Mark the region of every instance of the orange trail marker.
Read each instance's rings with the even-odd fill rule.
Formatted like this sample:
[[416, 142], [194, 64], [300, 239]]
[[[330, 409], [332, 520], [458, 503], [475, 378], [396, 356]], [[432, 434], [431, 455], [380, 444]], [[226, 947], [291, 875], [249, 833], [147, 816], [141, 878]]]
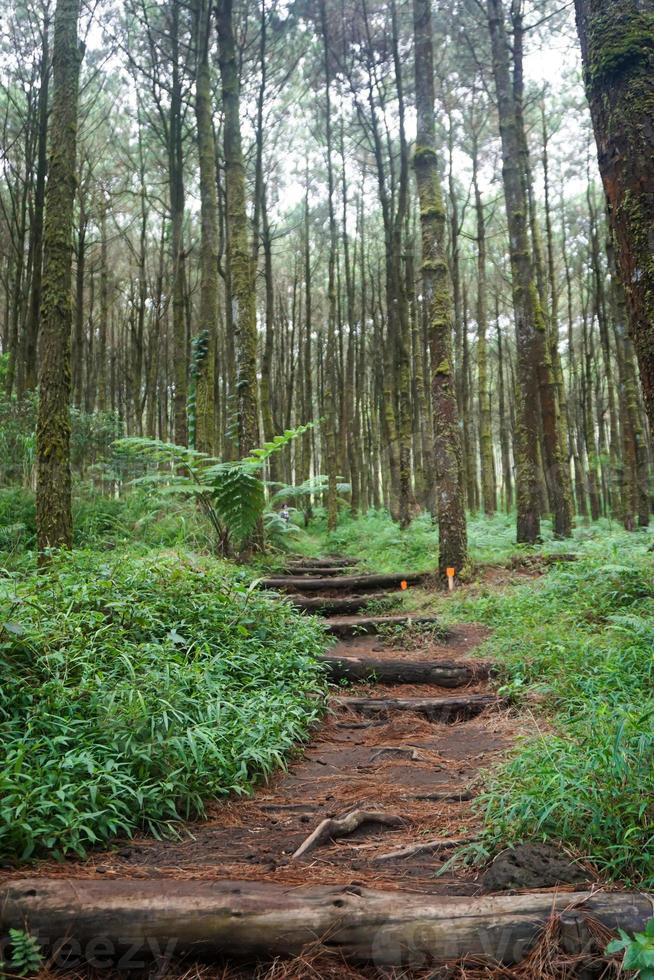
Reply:
[[408, 584], [406, 580], [402, 580], [400, 584], [400, 588], [403, 590], [405, 590], [408, 588]]
[[448, 581], [448, 587], [451, 592], [454, 588], [455, 569], [449, 566], [446, 570]]

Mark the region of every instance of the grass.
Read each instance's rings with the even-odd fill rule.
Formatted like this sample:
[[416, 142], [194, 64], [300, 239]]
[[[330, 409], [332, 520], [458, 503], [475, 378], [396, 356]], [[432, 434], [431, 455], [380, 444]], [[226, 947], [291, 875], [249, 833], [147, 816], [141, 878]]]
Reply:
[[[628, 534], [606, 519], [592, 525], [579, 525], [570, 541], [553, 541], [545, 525], [544, 542], [535, 549], [518, 548], [513, 541], [514, 521], [502, 515], [490, 520], [474, 517], [469, 524], [470, 549], [474, 565], [503, 564], [534, 554], [575, 553], [577, 561], [555, 566], [542, 578], [501, 590], [489, 582], [447, 598], [431, 595], [430, 605], [445, 621], [478, 621], [492, 627], [492, 636], [478, 654], [500, 664], [502, 686], [513, 699], [527, 706], [535, 703], [528, 697], [537, 693], [535, 735], [521, 742], [505, 765], [488, 776], [486, 792], [481, 800], [486, 826], [484, 853], [524, 840], [558, 842], [592, 860], [607, 877], [652, 889], [654, 881], [654, 558], [647, 550], [653, 536], [640, 532]], [[369, 568], [382, 571], [433, 568], [438, 537], [427, 518], [416, 520], [408, 531], [402, 533], [381, 512], [356, 522], [346, 518], [335, 532], [316, 539], [316, 553], [334, 551], [361, 556]]]
[[492, 627], [494, 633], [480, 654], [501, 664], [505, 689], [519, 698], [537, 692], [545, 713], [541, 733], [522, 742], [505, 766], [491, 774], [482, 800], [490, 849], [523, 840], [560, 842], [591, 859], [606, 876], [651, 888], [654, 884], [654, 564], [646, 549], [650, 537], [597, 528], [581, 530], [573, 546], [580, 556], [574, 564], [556, 566], [542, 580], [504, 592], [457, 599], [448, 607], [453, 618], [481, 621]]
[[181, 552], [154, 550], [142, 556], [123, 550], [102, 554], [82, 550], [59, 558], [45, 574], [10, 574], [0, 581], [0, 818], [0, 855], [21, 859], [45, 852], [55, 855], [84, 854], [88, 847], [144, 828], [155, 834], [167, 833], [177, 821], [203, 815], [205, 801], [232, 792], [249, 792], [255, 782], [277, 768], [322, 712], [325, 684], [315, 656], [324, 646], [324, 633], [317, 623], [251, 589], [248, 575], [223, 563]]
[[[325, 684], [313, 657], [325, 643], [319, 625], [250, 590], [251, 570], [195, 556], [179, 546], [202, 550], [209, 543], [202, 520], [191, 505], [157, 503], [137, 492], [116, 502], [83, 489], [76, 495], [77, 541], [86, 548], [59, 562], [44, 576], [31, 572], [32, 499], [22, 491], [0, 491], [0, 525], [5, 531], [4, 579], [0, 579], [0, 671], [8, 680], [0, 690], [0, 852], [16, 857], [45, 851], [82, 853], [89, 846], [144, 827], [161, 834], [175, 821], [202, 814], [205, 800], [233, 791], [244, 792], [279, 764], [320, 714]], [[557, 841], [590, 858], [609, 877], [654, 888], [654, 558], [646, 551], [651, 535], [623, 532], [609, 521], [578, 527], [571, 541], [554, 542], [547, 526], [538, 549], [516, 548], [512, 516], [469, 520], [470, 553], [474, 565], [505, 564], [534, 553], [575, 553], [577, 562], [556, 566], [542, 578], [500, 590], [490, 582], [449, 597], [430, 595], [430, 604], [446, 621], [479, 621], [494, 630], [481, 654], [501, 665], [501, 685], [517, 701], [537, 692], [540, 734], [521, 742], [504, 767], [489, 776], [483, 805], [488, 850], [525, 840]], [[314, 524], [297, 536], [304, 554], [348, 553], [373, 571], [431, 570], [437, 557], [437, 531], [426, 516], [401, 533], [384, 512], [373, 512], [356, 521], [344, 515], [336, 531], [327, 535], [320, 510]], [[259, 565], [281, 563], [274, 555]]]
[[[326, 531], [326, 520], [322, 510], [318, 510], [311, 526], [298, 540], [298, 550], [309, 556], [333, 553], [360, 558], [367, 569], [377, 572], [432, 571], [437, 564], [438, 546], [438, 531], [429, 514], [424, 514], [414, 520], [408, 530], [402, 532], [386, 511], [370, 511], [365, 517], [354, 519], [348, 513], [341, 516], [338, 528], [332, 532]], [[474, 566], [488, 564], [503, 564], [519, 554], [535, 550], [519, 548], [515, 543], [515, 515], [497, 514], [490, 519], [480, 515], [468, 515], [468, 532], [470, 558]], [[572, 542], [557, 541], [552, 538], [550, 521], [543, 521], [543, 544], [536, 549], [541, 553], [552, 554], [583, 550], [585, 537], [610, 528], [610, 521], [602, 522], [592, 528], [580, 528]]]

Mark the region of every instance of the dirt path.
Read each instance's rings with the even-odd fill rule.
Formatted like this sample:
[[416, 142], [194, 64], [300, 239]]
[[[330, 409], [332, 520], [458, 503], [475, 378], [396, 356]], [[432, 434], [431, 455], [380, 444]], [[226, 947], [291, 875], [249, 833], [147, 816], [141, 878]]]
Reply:
[[[115, 851], [95, 854], [88, 861], [41, 865], [40, 874], [120, 882], [126, 879], [159, 879], [246, 882], [284, 886], [328, 886], [398, 893], [396, 909], [417, 896], [477, 896], [507, 888], [515, 893], [516, 882], [460, 868], [442, 871], [455, 849], [477, 837], [480, 819], [473, 806], [482, 770], [494, 767], [526, 724], [510, 712], [492, 690], [488, 664], [473, 655], [489, 632], [476, 623], [443, 630], [433, 617], [423, 616], [420, 629], [395, 629], [395, 624], [407, 626], [407, 614], [372, 616], [364, 609], [358, 616], [325, 618], [336, 641], [325, 657], [333, 677], [360, 676], [373, 675], [360, 684], [334, 686], [324, 722], [312, 740], [288, 767], [250, 798], [213, 804], [205, 821], [188, 827], [180, 840], [138, 839]], [[587, 870], [545, 854], [536, 884], [547, 887], [561, 882], [566, 887], [589, 881]], [[325, 821], [338, 821], [358, 811], [373, 815], [340, 836], [338, 823], [328, 825], [325, 837], [299, 857], [296, 852]], [[312, 578], [325, 575], [326, 564], [308, 572], [306, 594], [315, 595]], [[294, 567], [292, 587], [294, 595], [305, 593]], [[353, 571], [343, 564], [330, 582]], [[353, 599], [349, 590], [341, 598]]]

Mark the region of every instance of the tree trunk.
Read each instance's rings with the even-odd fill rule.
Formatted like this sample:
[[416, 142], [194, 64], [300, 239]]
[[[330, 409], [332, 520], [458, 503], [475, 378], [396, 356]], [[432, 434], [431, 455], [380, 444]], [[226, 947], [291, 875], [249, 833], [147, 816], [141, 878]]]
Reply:
[[226, 217], [229, 244], [228, 261], [230, 270], [232, 326], [236, 342], [237, 373], [236, 394], [239, 455], [244, 457], [259, 444], [259, 415], [257, 381], [257, 336], [255, 287], [249, 242], [245, 192], [245, 173], [242, 149], [240, 117], [240, 84], [233, 24], [233, 0], [219, 0], [216, 10], [224, 115], [224, 130], [225, 182], [227, 202]]
[[217, 448], [215, 391], [215, 376], [218, 316], [218, 215], [216, 161], [212, 114], [211, 72], [209, 62], [209, 45], [211, 14], [211, 3], [207, 0], [195, 0], [196, 86], [195, 111], [200, 179], [201, 225], [200, 258], [200, 298], [197, 345], [201, 345], [196, 362], [196, 415], [195, 446], [200, 451], [215, 455]]
[[463, 489], [459, 424], [456, 400], [451, 336], [453, 315], [451, 285], [444, 245], [446, 218], [438, 169], [434, 109], [433, 41], [430, 0], [413, 0], [415, 52], [415, 72], [417, 131], [414, 165], [419, 198], [422, 241], [422, 264], [423, 299], [429, 320], [429, 332], [432, 368], [435, 457], [438, 509], [439, 539], [439, 574], [444, 578], [447, 568], [452, 567], [459, 573], [464, 569], [467, 558], [467, 536]]
[[518, 512], [517, 523], [517, 539], [519, 543], [535, 544], [540, 535], [539, 465], [540, 428], [538, 408], [540, 404], [539, 367], [536, 356], [538, 331], [545, 332], [545, 325], [533, 269], [528, 224], [528, 205], [521, 165], [522, 154], [518, 112], [511, 80], [509, 50], [502, 0], [487, 0], [487, 10], [492, 49], [494, 77], [498, 108], [502, 149], [504, 194], [509, 235], [517, 356], [517, 410], [518, 416], [516, 438], [517, 465], [516, 486]]
[[38, 141], [36, 179], [34, 192], [33, 219], [31, 231], [33, 256], [31, 285], [28, 309], [23, 338], [23, 346], [19, 379], [19, 393], [36, 388], [38, 375], [37, 352], [42, 291], [43, 247], [43, 233], [47, 164], [48, 97], [49, 93], [50, 69], [49, 37], [50, 31], [49, 12], [46, 7], [42, 32], [42, 50], [40, 68], [40, 83], [38, 101]]
[[[325, 936], [347, 962], [373, 962], [378, 967], [423, 968], [450, 965], [465, 957], [511, 964], [521, 961], [535, 944], [554, 915], [559, 917], [555, 933], [561, 940], [571, 916], [582, 948], [589, 953], [596, 949], [594, 920], [610, 930], [620, 927], [631, 933], [642, 931], [651, 914], [651, 899], [638, 893], [564, 892], [544, 891], [513, 896], [502, 895], [476, 898], [422, 895], [367, 889], [358, 885], [294, 886], [252, 881], [233, 882], [160, 879], [155, 881], [70, 879], [60, 877], [27, 879], [6, 883], [0, 892], [0, 921], [3, 931], [14, 928], [49, 937], [52, 951], [72, 936], [97, 967], [100, 951], [105, 962], [124, 954], [154, 957], [202, 957], [232, 956], [251, 960], [263, 957], [296, 956]], [[99, 948], [98, 937], [106, 940]]]
[[48, 559], [48, 549], [72, 546], [71, 476], [70, 467], [70, 425], [71, 345], [72, 301], [71, 292], [73, 211], [76, 183], [76, 158], [79, 75], [82, 52], [78, 45], [77, 31], [80, 0], [57, 0], [55, 15], [53, 61], [53, 100], [50, 127], [50, 153], [44, 231], [44, 259], [41, 314], [42, 352], [39, 376], [40, 392], [37, 426], [37, 490], [36, 513], [38, 551], [42, 562]]
[[599, 167], [608, 201], [610, 218], [616, 245], [616, 262], [627, 297], [631, 331], [639, 366], [644, 397], [650, 424], [654, 424], [654, 264], [652, 260], [651, 230], [654, 225], [654, 130], [649, 122], [654, 89], [654, 0], [575, 0], [578, 30], [584, 67], [584, 80], [597, 143]]

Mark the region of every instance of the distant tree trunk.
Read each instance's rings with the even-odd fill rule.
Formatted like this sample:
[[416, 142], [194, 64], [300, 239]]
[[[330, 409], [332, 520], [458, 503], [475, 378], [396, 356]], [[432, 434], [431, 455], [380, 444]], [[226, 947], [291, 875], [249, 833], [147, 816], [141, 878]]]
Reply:
[[654, 225], [654, 129], [651, 124], [651, 107], [654, 94], [654, 0], [575, 0], [578, 30], [584, 66], [584, 79], [597, 143], [599, 167], [608, 201], [610, 218], [616, 245], [616, 262], [627, 297], [631, 331], [639, 366], [644, 398], [650, 425], [654, 425], [654, 264], [652, 260], [652, 229]]
[[498, 399], [500, 446], [501, 453], [505, 511], [509, 513], [512, 509], [513, 503], [513, 486], [510, 453], [510, 440], [508, 431], [505, 399], [504, 362], [502, 336], [499, 320], [499, 304], [496, 296], [495, 324], [498, 352]]
[[430, 0], [413, 0], [417, 129], [414, 163], [420, 206], [422, 241], [422, 265], [423, 300], [429, 320], [429, 332], [433, 379], [433, 404], [435, 419], [435, 462], [437, 486], [439, 536], [439, 574], [444, 577], [449, 566], [459, 573], [464, 569], [467, 558], [467, 535], [462, 474], [460, 438], [454, 379], [451, 335], [453, 314], [451, 284], [444, 247], [446, 217], [438, 170], [434, 107], [433, 37]]
[[172, 275], [173, 362], [174, 382], [174, 440], [179, 445], [186, 445], [188, 441], [187, 403], [188, 397], [188, 341], [185, 314], [185, 257], [183, 241], [183, 229], [185, 202], [183, 163], [183, 108], [179, 27], [180, 4], [175, 2], [170, 5], [171, 80], [168, 128], [168, 176], [171, 225]]
[[47, 163], [47, 137], [49, 104], [50, 54], [49, 42], [50, 26], [49, 14], [46, 7], [42, 32], [42, 48], [40, 68], [40, 83], [38, 101], [38, 140], [36, 177], [34, 193], [33, 218], [31, 231], [33, 256], [32, 278], [27, 316], [23, 338], [23, 347], [21, 361], [21, 372], [19, 378], [19, 393], [36, 388], [38, 376], [37, 349], [42, 291], [43, 233]]
[[490, 389], [488, 374], [486, 330], [487, 331], [486, 238], [484, 207], [478, 180], [477, 138], [475, 133], [473, 141], [473, 181], [477, 229], [477, 358], [480, 440], [481, 484], [483, 511], [488, 516], [492, 516], [496, 509], [493, 455]]
[[226, 220], [228, 231], [228, 261], [230, 273], [232, 322], [236, 343], [237, 374], [236, 393], [239, 455], [244, 457], [259, 444], [259, 416], [257, 378], [257, 348], [256, 301], [246, 207], [245, 180], [240, 121], [240, 86], [233, 23], [233, 0], [219, 0], [217, 7], [217, 25], [224, 114], [223, 134], [225, 165], [225, 183], [227, 203]]
[[108, 393], [107, 360], [109, 321], [108, 288], [108, 247], [106, 221], [107, 213], [107, 202], [103, 190], [101, 190], [100, 215], [100, 318], [99, 326], [96, 375], [97, 379], [97, 410], [104, 413], [107, 409]]
[[336, 292], [335, 273], [337, 242], [337, 232], [334, 207], [334, 179], [332, 157], [332, 119], [331, 114], [329, 41], [327, 17], [326, 0], [320, 0], [320, 11], [323, 41], [327, 172], [328, 180], [329, 240], [327, 297], [328, 303], [328, 317], [325, 374], [323, 392], [326, 416], [325, 431], [326, 457], [328, 482], [327, 501], [327, 527], [329, 531], [336, 528], [338, 515], [337, 508], [337, 407], [336, 403], [337, 391], [336, 310]]
[[517, 355], [517, 406], [518, 420], [516, 436], [517, 467], [516, 490], [518, 511], [517, 524], [517, 541], [534, 544], [540, 536], [539, 451], [540, 434], [539, 415], [540, 396], [539, 385], [539, 365], [537, 361], [537, 332], [546, 330], [532, 266], [528, 221], [528, 204], [521, 167], [522, 151], [518, 123], [518, 113], [511, 80], [508, 42], [502, 0], [487, 0], [487, 5], [502, 148], [504, 193], [509, 234]]
[[196, 363], [196, 420], [195, 443], [198, 450], [213, 454], [217, 451], [215, 391], [215, 374], [217, 341], [219, 276], [218, 269], [218, 217], [216, 160], [212, 113], [211, 75], [209, 61], [209, 43], [211, 15], [211, 3], [207, 0], [195, 0], [196, 89], [195, 110], [200, 177], [201, 229], [200, 256], [200, 300], [197, 343], [201, 346]]
[[47, 549], [72, 546], [72, 532], [69, 405], [71, 380], [70, 365], [72, 310], [71, 286], [73, 209], [76, 183], [76, 153], [79, 76], [81, 56], [77, 35], [80, 0], [57, 0], [54, 28], [53, 73], [53, 100], [50, 127], [50, 153], [44, 231], [44, 259], [41, 314], [42, 352], [39, 376], [40, 394], [37, 425], [37, 494], [36, 511], [37, 539], [40, 561], [47, 561]]

